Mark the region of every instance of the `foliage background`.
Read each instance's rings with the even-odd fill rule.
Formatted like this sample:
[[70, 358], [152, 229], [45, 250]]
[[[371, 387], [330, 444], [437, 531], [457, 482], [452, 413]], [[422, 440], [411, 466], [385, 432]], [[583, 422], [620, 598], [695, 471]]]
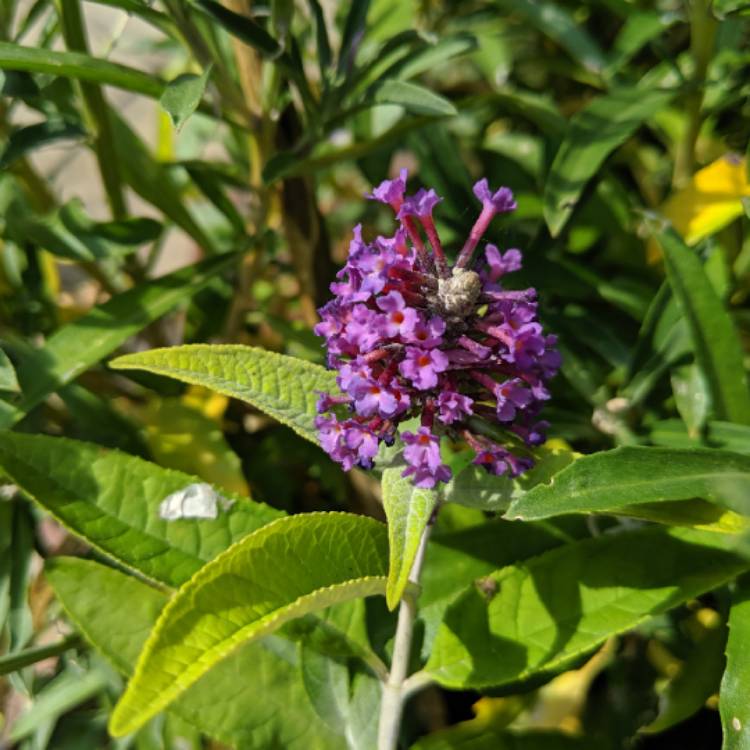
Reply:
[[[229, 2], [4, 0], [1, 7], [0, 252], [0, 425], [20, 431], [72, 437], [139, 455], [292, 513], [339, 508], [382, 517], [375, 481], [359, 471], [344, 476], [317, 447], [247, 405], [160, 377], [110, 371], [105, 362], [116, 353], [189, 342], [245, 342], [321, 364], [324, 356], [311, 328], [357, 221], [370, 233], [389, 230], [389, 217], [362, 194], [402, 166], [446, 198], [438, 211], [442, 237], [458, 242], [476, 217], [471, 181], [482, 176], [515, 190], [520, 210], [494, 228], [497, 243], [524, 249], [525, 267], [518, 284], [538, 287], [546, 326], [559, 335], [564, 364], [547, 411], [554, 447], [592, 453], [617, 446], [710, 447], [750, 453], [750, 399], [744, 379], [750, 323], [750, 245], [746, 151], [750, 129], [748, 33], [750, 16], [742, 2], [669, 2], [502, 0], [495, 2]], [[467, 720], [437, 748], [501, 727], [582, 731], [611, 747], [720, 747], [718, 693], [730, 596], [723, 587], [610, 642], [592, 661], [536, 690], [512, 698], [430, 689], [412, 702], [406, 733], [410, 741]], [[42, 571], [44, 560], [70, 553], [99, 557], [7, 483], [0, 506], [0, 618], [4, 672], [20, 652], [65, 639], [48, 657], [1, 679], [5, 742], [28, 748], [204, 746], [197, 730], [172, 716], [121, 742], [106, 739], [105, 720], [123, 682], [113, 669], [77, 637]], [[442, 514], [438, 534], [457, 535], [488, 523], [481, 510], [450, 504]], [[595, 537], [618, 520], [596, 516], [564, 532]], [[686, 261], [682, 242], [663, 228], [667, 217], [701, 263]], [[393, 622], [376, 606], [369, 616], [384, 633]], [[673, 523], [686, 524], [693, 509], [671, 508]], [[720, 515], [700, 505], [702, 525], [722, 522]], [[659, 715], [658, 734], [637, 733]], [[471, 557], [471, 541], [456, 545]]]

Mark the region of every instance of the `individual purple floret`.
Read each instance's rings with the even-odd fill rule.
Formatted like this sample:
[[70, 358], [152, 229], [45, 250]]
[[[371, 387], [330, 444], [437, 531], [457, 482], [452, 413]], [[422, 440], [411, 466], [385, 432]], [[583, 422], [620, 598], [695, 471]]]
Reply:
[[[542, 403], [550, 398], [546, 383], [561, 366], [554, 336], [545, 334], [537, 319], [536, 290], [513, 291], [502, 288], [505, 276], [521, 268], [522, 253], [514, 247], [503, 251], [488, 243], [482, 253], [474, 253], [493, 216], [516, 209], [512, 192], [505, 186], [493, 192], [485, 179], [473, 187], [483, 207], [453, 266], [449, 266], [433, 220], [432, 211], [441, 200], [434, 190], [421, 189], [413, 196], [405, 196], [407, 175], [404, 169], [396, 179], [383, 181], [369, 197], [391, 206], [400, 224], [394, 236], [364, 242], [360, 226], [355, 228], [347, 262], [330, 288], [336, 297], [320, 309], [321, 320], [314, 331], [326, 341], [329, 366], [338, 371], [337, 382], [342, 394], [320, 394], [316, 424], [323, 448], [348, 471], [355, 465], [371, 469], [380, 444], [393, 445], [401, 422], [418, 416], [422, 425], [414, 432], [402, 431], [404, 474], [422, 489], [451, 479], [451, 472], [441, 459], [440, 436], [465, 442], [475, 453], [474, 463], [497, 475], [517, 476], [534, 465], [525, 448], [543, 444], [547, 423], [537, 419]], [[507, 434], [507, 441], [491, 439], [486, 435]]]

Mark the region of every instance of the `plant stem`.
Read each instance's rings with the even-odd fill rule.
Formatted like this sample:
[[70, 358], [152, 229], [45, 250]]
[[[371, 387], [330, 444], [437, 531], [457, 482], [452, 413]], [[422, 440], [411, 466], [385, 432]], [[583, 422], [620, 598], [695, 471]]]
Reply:
[[[404, 700], [404, 685], [408, 671], [414, 624], [417, 613], [417, 595], [410, 586], [405, 592], [400, 603], [391, 667], [387, 681], [384, 685], [380, 713], [378, 743], [378, 750], [397, 750]], [[409, 582], [418, 585], [427, 544], [432, 526], [431, 522], [425, 529], [409, 577]]]
[[717, 21], [711, 14], [710, 0], [692, 0], [690, 13], [691, 35], [691, 54], [693, 59], [694, 69], [691, 79], [692, 89], [685, 99], [685, 110], [686, 120], [685, 131], [677, 149], [673, 178], [673, 187], [678, 188], [686, 184], [691, 178], [694, 166], [696, 145], [703, 119], [702, 112], [707, 71], [713, 54]]

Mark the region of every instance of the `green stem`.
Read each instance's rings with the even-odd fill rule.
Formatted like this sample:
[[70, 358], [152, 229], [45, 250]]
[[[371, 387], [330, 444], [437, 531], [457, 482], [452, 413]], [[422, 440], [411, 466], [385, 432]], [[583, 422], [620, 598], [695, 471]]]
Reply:
[[45, 646], [30, 648], [19, 652], [13, 653], [0, 657], [0, 675], [5, 675], [14, 672], [50, 657], [57, 656], [71, 649], [81, 646], [83, 642], [78, 634], [74, 634], [56, 643]]
[[[100, 171], [112, 214], [115, 219], [121, 219], [127, 216], [127, 210], [109, 108], [100, 87], [96, 84], [79, 82], [87, 118], [95, 132], [94, 147]], [[62, 31], [66, 46], [69, 50], [89, 54], [88, 43], [79, 0], [58, 0], [58, 7]]]
[[695, 148], [702, 124], [702, 111], [707, 73], [713, 53], [717, 23], [710, 10], [710, 0], [692, 0], [690, 12], [691, 38], [691, 54], [694, 66], [690, 92], [685, 99], [686, 124], [684, 133], [676, 154], [673, 178], [673, 187], [677, 188], [686, 184], [692, 176], [695, 159]]
[[[407, 587], [400, 604], [392, 660], [388, 679], [383, 686], [379, 725], [378, 750], [397, 750], [401, 721], [406, 694], [405, 689], [410, 658], [413, 633], [417, 612], [417, 596], [414, 592], [414, 587]], [[428, 539], [432, 528], [432, 522], [425, 529], [409, 577], [409, 582], [418, 587]]]

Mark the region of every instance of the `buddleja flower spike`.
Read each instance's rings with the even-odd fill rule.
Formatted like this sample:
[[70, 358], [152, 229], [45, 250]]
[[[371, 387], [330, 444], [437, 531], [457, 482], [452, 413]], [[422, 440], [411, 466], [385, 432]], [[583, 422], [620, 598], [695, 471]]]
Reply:
[[550, 397], [546, 384], [561, 365], [554, 335], [545, 335], [537, 319], [536, 290], [505, 291], [500, 280], [507, 274], [520, 269], [522, 257], [518, 249], [501, 250], [489, 243], [474, 263], [475, 250], [494, 216], [517, 208], [511, 191], [505, 186], [492, 193], [485, 178], [476, 183], [473, 190], [483, 207], [452, 268], [448, 263], [433, 220], [432, 211], [442, 199], [430, 188], [404, 198], [407, 174], [403, 169], [397, 179], [384, 181], [368, 197], [392, 206], [400, 225], [394, 236], [365, 243], [359, 226], [355, 227], [347, 262], [330, 289], [336, 296], [319, 311], [322, 319], [314, 331], [326, 341], [329, 366], [338, 370], [337, 382], [343, 395], [320, 394], [316, 424], [323, 448], [347, 470], [356, 465], [371, 469], [381, 442], [393, 444], [400, 422], [419, 415], [422, 425], [414, 432], [402, 431], [405, 476], [412, 476], [416, 487], [429, 488], [451, 479], [451, 472], [441, 459], [440, 434], [463, 440], [476, 452], [473, 461], [494, 474], [518, 475], [532, 466], [530, 457], [518, 455], [475, 428], [483, 423], [498, 423], [530, 446], [542, 444], [547, 423], [536, 420], [542, 403]]

